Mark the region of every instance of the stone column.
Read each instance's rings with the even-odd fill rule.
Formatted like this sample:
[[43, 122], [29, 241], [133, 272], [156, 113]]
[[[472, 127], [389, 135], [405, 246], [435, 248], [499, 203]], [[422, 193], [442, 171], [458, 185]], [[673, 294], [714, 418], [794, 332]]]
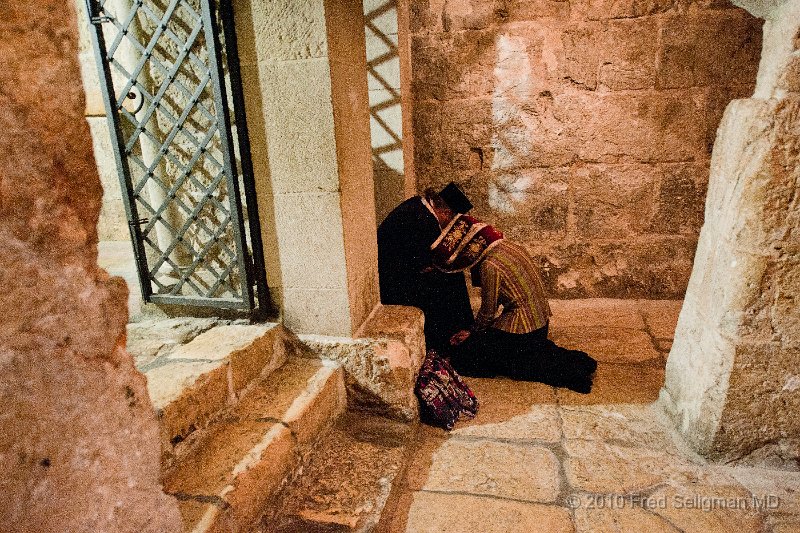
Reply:
[[71, 531], [168, 532], [181, 530], [176, 501], [162, 493], [159, 481], [159, 430], [146, 389], [146, 378], [134, 369], [133, 358], [125, 352], [126, 290], [122, 280], [110, 277], [97, 266], [97, 224], [103, 192], [92, 154], [92, 141], [84, 116], [84, 98], [80, 80], [76, 18], [72, 4], [57, 0], [43, 0], [32, 3], [11, 2], [0, 5], [0, 109], [0, 239], [4, 248], [0, 264], [0, 310], [0, 493], [0, 523], [5, 532]]
[[701, 232], [693, 270], [667, 366], [666, 382], [660, 400], [679, 430], [699, 452], [715, 458], [732, 459], [756, 452], [761, 455], [800, 445], [800, 321], [797, 298], [800, 293], [800, 41], [800, 2], [752, 2], [743, 0], [738, 4], [765, 19], [763, 49], [756, 91], [753, 98], [733, 101], [727, 108], [714, 145], [704, 227]]
[[296, 332], [351, 336], [378, 303], [375, 215], [370, 142], [363, 7], [357, 0], [274, 0], [263, 2], [240, 0], [235, 3], [237, 32], [261, 216], [269, 288], [286, 326]]

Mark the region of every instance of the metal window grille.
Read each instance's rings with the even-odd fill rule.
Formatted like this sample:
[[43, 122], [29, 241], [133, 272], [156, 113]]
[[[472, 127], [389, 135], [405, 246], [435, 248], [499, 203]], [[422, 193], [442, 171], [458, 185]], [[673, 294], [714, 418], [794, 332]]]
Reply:
[[86, 0], [97, 62], [144, 300], [158, 303], [254, 310], [266, 307], [267, 296], [254, 184], [230, 1], [217, 6], [212, 0]]

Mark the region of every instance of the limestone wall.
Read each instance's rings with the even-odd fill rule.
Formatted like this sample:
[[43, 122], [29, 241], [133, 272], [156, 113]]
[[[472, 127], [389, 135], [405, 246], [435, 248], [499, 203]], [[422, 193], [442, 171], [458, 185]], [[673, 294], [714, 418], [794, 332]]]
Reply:
[[92, 155], [92, 140], [84, 116], [84, 98], [80, 79], [75, 11], [70, 3], [46, 0], [33, 3], [4, 3], [0, 8], [0, 240], [5, 245], [0, 267], [2, 321], [0, 325], [0, 423], [0, 521], [5, 531], [70, 532], [164, 532], [181, 530], [175, 502], [163, 494], [158, 481], [159, 455], [158, 429], [144, 379], [125, 350], [126, 290], [121, 279], [111, 279], [97, 267], [97, 225], [103, 192]]
[[730, 99], [749, 96], [753, 91], [761, 45], [761, 21], [723, 1], [657, 0], [646, 2], [613, 2], [609, 0], [539, 1], [487, 0], [411, 0], [415, 159], [418, 189], [452, 180], [461, 181], [476, 204], [476, 214], [498, 224], [510, 237], [523, 241], [542, 261], [550, 294], [559, 297], [623, 297], [678, 298], [686, 288], [703, 214], [711, 149], [723, 110]]
[[[800, 69], [800, 1], [787, 1], [780, 7], [765, 8], [764, 49], [754, 98], [734, 101], [726, 109], [714, 149], [706, 213], [694, 267], [668, 362], [662, 402], [683, 434], [700, 452], [731, 461], [749, 455], [762, 459], [785, 455], [796, 458], [800, 453], [800, 316], [796, 303], [800, 288], [800, 164]], [[742, 1], [750, 9], [765, 3]]]
[[274, 0], [267, 2], [239, 0], [234, 6], [242, 72], [269, 288], [286, 326], [296, 332], [332, 335], [353, 335], [378, 302], [374, 190], [372, 178], [363, 4], [356, 0]]

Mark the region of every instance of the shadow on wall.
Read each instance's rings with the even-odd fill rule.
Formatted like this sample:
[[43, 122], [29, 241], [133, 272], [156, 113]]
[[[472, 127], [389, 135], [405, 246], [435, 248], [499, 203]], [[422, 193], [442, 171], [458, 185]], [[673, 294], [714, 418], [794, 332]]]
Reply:
[[365, 27], [372, 149], [375, 189], [376, 221], [379, 224], [392, 208], [404, 200], [404, 165], [403, 160], [400, 73], [398, 46], [397, 0], [364, 0]]

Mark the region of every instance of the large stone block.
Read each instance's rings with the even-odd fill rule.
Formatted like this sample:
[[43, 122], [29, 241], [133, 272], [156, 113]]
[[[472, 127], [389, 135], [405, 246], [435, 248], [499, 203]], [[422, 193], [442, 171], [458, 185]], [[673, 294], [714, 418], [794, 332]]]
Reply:
[[278, 193], [299, 192], [337, 192], [339, 185], [336, 148], [334, 137], [334, 117], [331, 95], [330, 69], [326, 59], [315, 59], [306, 61], [261, 63], [259, 69], [260, 91], [264, 106], [263, 110], [267, 139], [270, 178], [273, 190]]
[[653, 213], [645, 230], [650, 233], [696, 236], [699, 232], [704, 219], [704, 207], [709, 170], [706, 165], [690, 164], [669, 164], [660, 166], [661, 174], [661, 181], [658, 187], [658, 195], [655, 201]]
[[380, 305], [363, 325], [356, 334], [356, 338], [386, 338], [400, 341], [408, 348], [412, 364], [418, 368], [424, 359], [426, 351], [424, 333], [424, 316], [419, 309], [409, 306], [387, 305]]
[[441, 107], [441, 124], [439, 146], [439, 164], [446, 168], [457, 170], [479, 170], [483, 165], [492, 166], [493, 114], [493, 101], [487, 98], [460, 100], [443, 103]]
[[692, 92], [658, 94], [652, 93], [591, 95], [572, 92], [556, 96], [556, 102], [565, 122], [570, 122], [577, 132], [575, 142], [580, 143], [578, 147], [580, 158], [586, 161], [613, 162], [622, 160], [649, 161], [686, 161], [695, 159], [705, 152], [702, 99], [696, 98]]
[[412, 60], [415, 67], [413, 71], [412, 90], [417, 100], [439, 100], [490, 95], [494, 89], [493, 71], [496, 64], [496, 55], [495, 32], [487, 31], [464, 31], [464, 32], [429, 35], [417, 35], [412, 38]]
[[662, 45], [659, 61], [658, 83], [660, 87], [683, 87], [737, 84], [754, 84], [761, 48], [761, 27], [762, 23], [742, 10], [701, 11], [694, 15], [676, 15], [665, 20], [662, 30]]
[[570, 82], [591, 90], [596, 89], [599, 66], [600, 44], [602, 28], [599, 24], [581, 23], [565, 30], [562, 35], [562, 41], [564, 57], [561, 69], [563, 77]]
[[480, 440], [476, 441], [451, 439], [444, 442], [434, 454], [424, 490], [453, 492], [491, 496], [538, 503], [554, 503], [561, 491], [560, 464], [554, 453], [545, 447]]
[[409, 32], [416, 33], [434, 31], [442, 31], [442, 14], [446, 0], [418, 0], [420, 1], [409, 2], [409, 16]]
[[529, 246], [531, 253], [541, 260], [543, 279], [549, 295], [560, 298], [605, 297], [632, 298], [681, 298], [686, 289], [687, 280], [691, 271], [696, 242], [692, 237], [654, 237], [625, 241], [608, 241], [591, 244], [586, 242]]
[[416, 375], [419, 367], [415, 367], [408, 348], [401, 342], [387, 339], [356, 339], [329, 337], [313, 335], [301, 335], [300, 338], [319, 356], [339, 362], [346, 371], [346, 383], [350, 403], [360, 408], [404, 420], [414, 420], [417, 416], [417, 400], [413, 392]]
[[558, 96], [545, 89], [528, 99], [507, 98], [503, 95], [499, 95], [492, 100], [493, 127], [492, 144], [494, 151], [492, 170], [508, 170], [524, 168], [564, 166], [574, 162], [580, 149], [576, 137], [579, 132], [580, 122], [573, 120], [565, 110]]
[[661, 176], [658, 168], [652, 165], [585, 165], [577, 168], [571, 181], [573, 189], [572, 209], [575, 215], [576, 234], [583, 239], [593, 238], [614, 239], [642, 233], [649, 221], [653, 220], [655, 208], [655, 190]]
[[610, 21], [603, 35], [599, 57], [600, 61], [598, 79], [600, 84], [612, 90], [632, 90], [652, 87], [655, 82], [658, 36], [658, 25], [654, 18]]
[[561, 0], [507, 0], [504, 2], [507, 15], [506, 20], [510, 22], [519, 21], [548, 19], [561, 20], [565, 20], [569, 18], [570, 7], [569, 2]]
[[238, 0], [235, 6], [237, 35], [239, 43], [240, 60], [243, 64], [271, 60], [281, 61], [325, 57], [327, 53], [327, 40], [324, 5], [320, 0], [271, 0], [267, 2], [253, 2]]
[[[335, 193], [277, 194], [274, 200], [276, 225], [280, 230], [278, 240], [284, 290], [296, 288], [309, 289], [346, 289], [346, 274], [342, 230], [341, 226], [332, 222], [341, 220], [340, 197]], [[298, 217], [296, 213], [307, 213], [307, 217]], [[316, 268], [324, 263], [327, 268]]]
[[674, 8], [676, 4], [675, 0], [578, 0], [571, 8], [573, 18], [578, 19], [598, 20], [634, 18], [665, 12]]
[[441, 106], [435, 102], [425, 102], [419, 101], [414, 103], [412, 122], [415, 149], [414, 154], [415, 168], [426, 168], [438, 164], [441, 137], [440, 133], [442, 122]]
[[724, 87], [714, 86], [709, 88], [707, 93], [705, 106], [706, 110], [706, 146], [709, 156], [717, 138], [717, 131], [725, 109], [731, 101], [741, 98], [749, 98], [753, 93], [753, 83], [744, 85], [734, 85], [730, 87]]
[[475, 215], [489, 221], [499, 229], [503, 230], [509, 238], [518, 239], [523, 237], [563, 235], [566, 231], [568, 210], [568, 186], [569, 178], [567, 169], [531, 169], [489, 174], [480, 179], [476, 176], [464, 187], [475, 205]]
[[505, 1], [501, 0], [452, 0], [445, 3], [442, 15], [442, 25], [445, 32], [453, 32], [461, 30], [482, 30], [507, 20], [508, 14]]

